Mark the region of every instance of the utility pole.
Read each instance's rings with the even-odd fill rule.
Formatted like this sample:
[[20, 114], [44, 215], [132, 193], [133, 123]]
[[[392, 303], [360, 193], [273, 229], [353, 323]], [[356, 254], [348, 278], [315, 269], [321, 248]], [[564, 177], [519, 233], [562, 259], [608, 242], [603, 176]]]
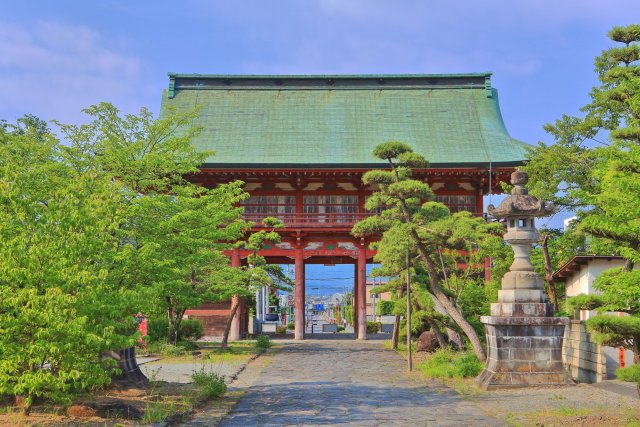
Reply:
[[409, 249], [407, 246], [406, 259], [406, 266], [407, 274], [406, 279], [407, 293], [406, 291], [407, 299], [407, 308], [406, 306], [407, 318], [406, 324], [407, 332], [407, 353], [408, 371], [412, 371], [412, 362], [411, 339], [411, 300], [410, 302], [411, 294], [411, 284], [410, 261], [410, 256]]

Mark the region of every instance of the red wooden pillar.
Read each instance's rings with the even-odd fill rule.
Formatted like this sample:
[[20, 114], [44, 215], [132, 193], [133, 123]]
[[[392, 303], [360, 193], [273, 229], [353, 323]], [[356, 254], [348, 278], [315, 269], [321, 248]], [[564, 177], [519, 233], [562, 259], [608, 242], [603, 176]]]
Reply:
[[[239, 307], [235, 314], [232, 320], [231, 327], [229, 335], [229, 341], [236, 341], [240, 340], [241, 336], [241, 307]], [[239, 253], [237, 250], [233, 250], [231, 257], [231, 267], [241, 267], [241, 262]], [[233, 295], [231, 303], [231, 309], [238, 303], [240, 303], [240, 297], [237, 295]]]
[[359, 291], [358, 282], [358, 267], [357, 262], [354, 265], [354, 276], [353, 299], [353, 324], [354, 332], [356, 339], [358, 336], [358, 311], [359, 302], [358, 295]]
[[296, 340], [300, 340], [304, 339], [305, 325], [305, 291], [304, 287], [305, 285], [304, 264], [303, 249], [301, 245], [295, 248], [295, 278], [294, 299], [295, 321], [294, 337]]
[[362, 245], [358, 250], [357, 271], [357, 285], [358, 293], [357, 297], [358, 303], [357, 308], [358, 320], [357, 339], [362, 340], [366, 340], [366, 271], [366, 246]]

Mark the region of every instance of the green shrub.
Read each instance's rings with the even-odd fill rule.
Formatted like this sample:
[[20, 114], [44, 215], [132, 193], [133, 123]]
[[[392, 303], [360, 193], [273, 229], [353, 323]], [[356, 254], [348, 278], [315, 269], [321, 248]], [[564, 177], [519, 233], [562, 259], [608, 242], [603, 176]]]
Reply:
[[[185, 319], [181, 321], [178, 336], [178, 341], [191, 340], [197, 340], [204, 336], [204, 330], [202, 322], [196, 319]], [[153, 318], [148, 320], [148, 339], [150, 343], [167, 339], [169, 327], [168, 320], [165, 318]]]
[[276, 329], [276, 333], [281, 334], [285, 334], [287, 330], [287, 327], [283, 325], [284, 326], [277, 326]]
[[367, 321], [366, 324], [366, 329], [367, 333], [376, 333], [380, 331], [381, 327], [381, 322], [375, 322]]
[[448, 347], [438, 349], [433, 353], [432, 357], [423, 363], [417, 366], [424, 374], [430, 377], [442, 379], [449, 378], [456, 378], [475, 377], [482, 371], [483, 366], [474, 353], [470, 352], [457, 352]]
[[180, 356], [186, 353], [186, 349], [180, 345], [174, 345], [166, 342], [162, 342], [157, 348], [157, 352], [164, 356]]
[[255, 347], [259, 349], [266, 349], [272, 346], [269, 336], [265, 335], [259, 335], [256, 340]]
[[376, 307], [376, 314], [379, 315], [392, 315], [395, 303], [394, 301], [380, 300], [382, 301], [379, 301]]
[[341, 325], [338, 325], [337, 328], [337, 332], [343, 332], [345, 329], [345, 327]]
[[179, 332], [178, 337], [179, 340], [198, 340], [204, 336], [204, 328], [202, 322], [196, 319], [184, 319], [180, 324]]
[[155, 342], [167, 339], [168, 333], [168, 320], [165, 318], [149, 318], [147, 328], [148, 338], [149, 342]]
[[204, 364], [201, 369], [192, 374], [192, 378], [194, 382], [197, 393], [199, 397], [208, 399], [221, 397], [227, 392], [227, 386], [224, 380], [224, 377], [214, 372], [205, 370]]
[[640, 384], [640, 364], [635, 364], [637, 365], [633, 365], [626, 367], [617, 369], [615, 372], [617, 378], [624, 381], [633, 382]]
[[165, 421], [165, 419], [172, 415], [176, 412], [178, 408], [175, 402], [166, 401], [158, 400], [153, 401], [149, 401], [145, 402], [144, 413], [141, 422], [146, 425], [154, 423], [159, 423]]
[[289, 330], [294, 330], [295, 328], [295, 323], [293, 322], [289, 322], [288, 324], [287, 322], [286, 328]]

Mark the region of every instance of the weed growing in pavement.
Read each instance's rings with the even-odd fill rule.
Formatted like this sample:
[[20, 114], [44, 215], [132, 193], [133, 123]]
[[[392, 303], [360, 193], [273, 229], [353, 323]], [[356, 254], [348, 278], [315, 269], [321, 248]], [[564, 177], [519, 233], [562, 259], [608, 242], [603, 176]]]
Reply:
[[145, 403], [145, 407], [143, 416], [140, 423], [145, 424], [154, 423], [164, 421], [168, 417], [176, 412], [178, 408], [176, 403], [174, 402], [160, 400], [148, 401]]
[[223, 396], [227, 390], [227, 386], [224, 380], [224, 376], [210, 370], [206, 371], [204, 363], [200, 370], [193, 373], [192, 378], [194, 382], [197, 394], [201, 398], [209, 399]]
[[255, 345], [257, 349], [265, 349], [270, 348], [272, 344], [270, 339], [269, 336], [265, 335], [261, 335], [257, 337]]
[[550, 397], [548, 398], [551, 400], [566, 400], [566, 396], [559, 394], [554, 394]]

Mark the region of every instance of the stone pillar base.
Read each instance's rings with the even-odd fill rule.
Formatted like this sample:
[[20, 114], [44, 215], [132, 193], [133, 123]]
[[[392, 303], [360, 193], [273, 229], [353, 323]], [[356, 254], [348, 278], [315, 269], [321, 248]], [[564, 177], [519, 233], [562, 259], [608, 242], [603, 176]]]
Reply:
[[562, 361], [562, 351], [564, 330], [569, 321], [569, 318], [545, 317], [523, 317], [483, 316], [480, 321], [485, 324], [488, 353], [488, 357], [483, 371], [476, 379], [479, 386], [485, 390], [526, 387], [533, 386], [566, 385], [575, 384], [564, 369]]

